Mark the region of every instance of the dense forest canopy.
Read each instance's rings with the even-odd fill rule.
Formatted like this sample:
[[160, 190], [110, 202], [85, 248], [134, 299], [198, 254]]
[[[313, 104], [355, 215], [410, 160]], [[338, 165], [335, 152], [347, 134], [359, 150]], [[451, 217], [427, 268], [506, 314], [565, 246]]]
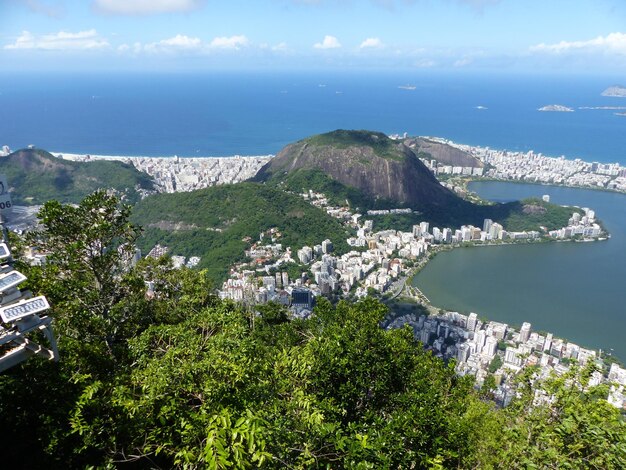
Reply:
[[141, 191], [154, 191], [154, 182], [152, 178], [131, 165], [119, 161], [99, 160], [80, 162], [58, 158], [43, 149], [22, 149], [0, 159], [0, 172], [6, 176], [12, 189], [14, 204], [42, 204], [51, 199], [67, 203], [77, 203], [94, 191], [103, 188], [115, 190], [131, 203], [139, 200]]
[[154, 195], [143, 200], [133, 208], [132, 220], [143, 227], [143, 236], [137, 241], [145, 254], [157, 243], [168, 246], [172, 255], [201, 256], [200, 268], [206, 269], [215, 282], [223, 282], [231, 265], [245, 258], [244, 252], [252, 242], [257, 241], [261, 233], [275, 227], [281, 235], [275, 240], [285, 247], [291, 247], [294, 252], [306, 245], [312, 246], [330, 238], [338, 254], [349, 250], [346, 241], [351, 232], [323, 210], [311, 205], [300, 197], [274, 188], [255, 183], [240, 183], [213, 187], [191, 192]]

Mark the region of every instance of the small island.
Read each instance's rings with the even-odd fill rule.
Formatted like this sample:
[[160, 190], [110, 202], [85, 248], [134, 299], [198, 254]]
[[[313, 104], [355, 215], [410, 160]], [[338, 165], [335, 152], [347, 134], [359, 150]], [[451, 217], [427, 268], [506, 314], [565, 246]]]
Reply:
[[537, 111], [554, 112], [574, 112], [574, 109], [566, 106], [555, 104], [553, 105], [547, 105], [537, 109], [539, 110]]
[[606, 89], [601, 93], [601, 96], [610, 97], [618, 97], [625, 98], [626, 96], [626, 87], [619, 85], [613, 85]]

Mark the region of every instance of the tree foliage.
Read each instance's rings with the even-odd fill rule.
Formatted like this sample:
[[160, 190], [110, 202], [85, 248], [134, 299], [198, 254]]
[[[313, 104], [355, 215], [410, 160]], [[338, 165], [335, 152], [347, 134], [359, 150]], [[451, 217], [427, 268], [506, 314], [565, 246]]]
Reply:
[[56, 321], [64, 339], [88, 344], [106, 356], [115, 357], [117, 347], [128, 337], [132, 336], [143, 321], [144, 310], [137, 304], [139, 295], [144, 289], [143, 281], [131, 273], [130, 266], [135, 250], [135, 243], [140, 231], [129, 222], [130, 207], [119, 203], [116, 197], [108, 195], [103, 191], [97, 191], [84, 199], [78, 206], [64, 205], [56, 201], [48, 201], [37, 214], [41, 221], [41, 228], [28, 234], [27, 243], [47, 255], [47, 262], [43, 267], [31, 269], [30, 282], [35, 290], [44, 291], [59, 312]]
[[312, 206], [298, 196], [277, 189], [254, 183], [241, 183], [234, 185], [224, 185], [186, 193], [160, 194], [148, 197], [135, 206], [132, 217], [134, 222], [143, 226], [145, 230], [139, 242], [143, 251], [148, 250], [157, 243], [168, 246], [172, 254], [188, 256], [201, 256], [200, 268], [207, 269], [212, 278], [217, 282], [223, 281], [231, 265], [245, 258], [244, 251], [251, 245], [246, 239], [258, 240], [260, 233], [275, 227], [282, 235], [275, 241], [296, 251], [305, 245], [319, 244], [327, 238], [331, 240], [337, 252], [342, 253], [349, 250], [346, 241], [350, 233], [335, 219], [322, 210]]
[[0, 172], [6, 175], [13, 189], [13, 202], [21, 204], [43, 204], [52, 198], [67, 203], [78, 203], [92, 192], [101, 188], [111, 188], [122, 194], [127, 201], [136, 202], [140, 198], [137, 189], [154, 190], [154, 183], [152, 178], [129, 164], [118, 161], [100, 160], [88, 162], [80, 162], [60, 159], [41, 149], [22, 149], [0, 160]]

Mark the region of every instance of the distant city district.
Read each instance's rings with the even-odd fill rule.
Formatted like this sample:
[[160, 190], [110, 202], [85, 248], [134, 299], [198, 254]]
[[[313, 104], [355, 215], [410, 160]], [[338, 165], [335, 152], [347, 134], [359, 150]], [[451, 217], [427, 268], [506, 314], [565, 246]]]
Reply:
[[454, 167], [442, 165], [437, 165], [432, 169], [436, 175], [443, 174], [449, 174], [465, 176], [476, 176], [499, 180], [517, 181], [568, 186], [606, 189], [626, 192], [626, 168], [617, 163], [586, 162], [579, 159], [569, 160], [563, 156], [556, 158], [543, 155], [532, 151], [524, 152], [513, 152], [458, 144], [444, 139], [432, 139], [447, 144], [469, 153], [477, 158], [485, 165], [485, 169]]
[[231, 184], [240, 182], [255, 176], [259, 169], [271, 159], [272, 155], [262, 156], [202, 157], [187, 158], [173, 157], [133, 157], [99, 156], [53, 153], [61, 158], [76, 161], [87, 162], [96, 159], [103, 159], [121, 161], [132, 165], [138, 170], [144, 172], [153, 177], [158, 191], [166, 193], [185, 192], [222, 184]]

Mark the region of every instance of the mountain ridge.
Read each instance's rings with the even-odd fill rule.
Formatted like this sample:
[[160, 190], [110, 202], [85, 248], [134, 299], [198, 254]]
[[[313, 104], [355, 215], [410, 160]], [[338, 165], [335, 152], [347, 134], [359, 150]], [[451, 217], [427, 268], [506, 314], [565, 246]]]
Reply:
[[148, 175], [123, 162], [100, 160], [89, 162], [77, 162], [58, 158], [43, 149], [20, 149], [0, 159], [0, 173], [6, 175], [14, 203], [23, 204], [42, 204], [51, 199], [55, 199], [61, 202], [78, 203], [89, 194], [98, 189], [113, 189], [123, 194], [129, 202], [136, 202], [139, 198], [139, 190], [152, 191], [154, 188], [153, 179]]

